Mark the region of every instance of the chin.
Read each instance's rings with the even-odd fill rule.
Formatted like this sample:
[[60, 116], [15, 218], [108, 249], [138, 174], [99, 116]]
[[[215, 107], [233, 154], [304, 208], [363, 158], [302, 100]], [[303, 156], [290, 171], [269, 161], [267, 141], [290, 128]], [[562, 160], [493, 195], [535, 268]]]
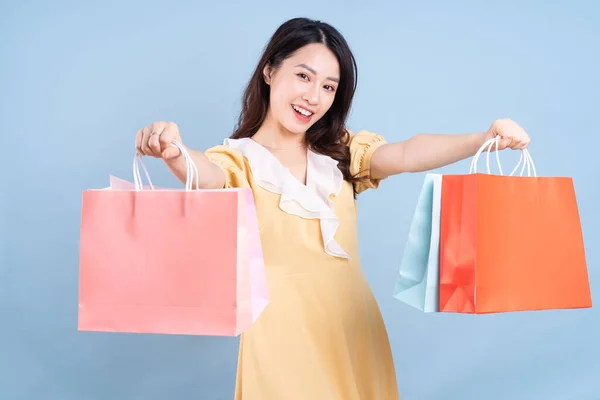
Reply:
[[303, 129], [299, 128], [295, 127], [297, 128], [287, 129], [292, 133], [297, 135], [301, 135], [306, 134], [307, 129]]
[[305, 134], [309, 127], [303, 126], [298, 126], [298, 124], [291, 123], [287, 122], [289, 123], [281, 123], [282, 126], [289, 132], [297, 135], [301, 135]]
[[290, 121], [282, 122], [282, 125], [290, 132], [296, 134], [305, 134], [317, 121], [318, 123], [318, 119], [313, 120], [310, 124], [299, 123], [295, 121]]

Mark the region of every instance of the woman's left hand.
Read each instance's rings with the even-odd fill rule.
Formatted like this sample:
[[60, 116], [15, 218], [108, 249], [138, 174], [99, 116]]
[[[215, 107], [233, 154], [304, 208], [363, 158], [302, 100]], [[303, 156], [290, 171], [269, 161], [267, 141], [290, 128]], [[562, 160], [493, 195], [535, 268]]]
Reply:
[[[531, 141], [528, 135], [522, 127], [512, 120], [508, 118], [500, 119], [494, 121], [488, 130], [486, 137], [486, 141], [500, 135], [500, 139], [498, 143], [498, 149], [501, 150], [508, 148], [513, 149], [524, 149], [529, 145]], [[495, 143], [491, 149], [496, 150]]]

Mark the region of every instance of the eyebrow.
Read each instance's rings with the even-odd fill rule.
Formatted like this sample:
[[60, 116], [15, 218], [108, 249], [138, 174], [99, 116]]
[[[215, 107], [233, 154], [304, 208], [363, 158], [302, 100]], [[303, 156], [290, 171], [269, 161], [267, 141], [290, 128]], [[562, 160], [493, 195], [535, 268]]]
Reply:
[[[300, 65], [296, 65], [296, 67], [300, 67], [304, 68], [312, 73], [316, 75], [318, 75], [318, 73], [312, 68], [305, 64], [298, 64]], [[339, 83], [339, 79], [337, 78], [331, 77], [327, 77], [327, 79], [333, 81], [337, 83]]]

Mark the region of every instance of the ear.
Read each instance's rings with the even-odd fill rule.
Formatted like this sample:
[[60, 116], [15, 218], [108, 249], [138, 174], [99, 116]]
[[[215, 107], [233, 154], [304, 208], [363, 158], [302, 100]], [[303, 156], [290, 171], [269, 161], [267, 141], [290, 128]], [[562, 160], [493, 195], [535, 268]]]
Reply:
[[271, 84], [271, 79], [273, 71], [272, 67], [268, 64], [264, 67], [263, 72], [263, 77], [266, 84], [269, 85]]

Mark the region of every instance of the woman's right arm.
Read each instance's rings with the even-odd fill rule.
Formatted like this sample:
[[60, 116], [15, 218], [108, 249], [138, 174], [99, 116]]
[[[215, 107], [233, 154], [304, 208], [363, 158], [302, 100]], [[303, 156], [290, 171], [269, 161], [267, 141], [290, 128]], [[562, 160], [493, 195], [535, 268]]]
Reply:
[[[141, 129], [136, 136], [136, 148], [141, 154], [163, 159], [168, 168], [180, 182], [185, 183], [187, 176], [187, 171], [185, 158], [179, 149], [171, 145], [172, 141], [177, 141], [183, 145], [178, 127], [175, 123], [169, 122], [157, 122]], [[202, 151], [189, 149], [184, 146], [187, 151], [190, 155], [198, 170], [199, 174], [199, 189], [214, 189], [223, 188], [225, 183], [225, 173], [221, 168], [209, 160]], [[194, 188], [196, 181], [194, 178]]]

